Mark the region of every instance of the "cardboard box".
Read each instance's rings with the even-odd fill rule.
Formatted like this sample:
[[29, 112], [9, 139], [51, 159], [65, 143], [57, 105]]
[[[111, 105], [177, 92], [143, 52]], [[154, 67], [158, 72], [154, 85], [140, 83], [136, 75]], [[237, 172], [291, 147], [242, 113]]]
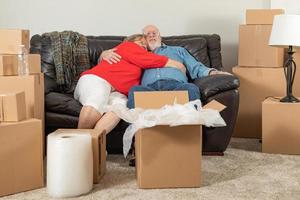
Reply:
[[42, 125], [41, 120], [34, 119], [30, 119], [14, 123], [0, 123], [0, 164], [0, 196], [2, 196], [35, 189], [40, 188], [44, 186], [43, 157], [42, 148], [43, 144], [42, 135]]
[[284, 10], [282, 9], [250, 9], [246, 10], [246, 24], [249, 25], [272, 25], [274, 16], [277, 15], [284, 14]]
[[[0, 75], [3, 76], [18, 75], [18, 56], [16, 55], [0, 55]], [[41, 73], [41, 58], [39, 54], [29, 54], [28, 57], [28, 61], [29, 73], [32, 74], [37, 74]]]
[[262, 139], [262, 151], [266, 153], [294, 154], [300, 154], [300, 134], [299, 130], [300, 108], [300, 103], [282, 103], [278, 100], [281, 98], [276, 99], [272, 98], [267, 98], [262, 104], [262, 132], [263, 130]]
[[[295, 97], [296, 96], [300, 96], [300, 69], [299, 71], [300, 63], [300, 48], [294, 48], [292, 49], [296, 52], [293, 55], [293, 60], [295, 61], [297, 70], [296, 71], [295, 77], [292, 90]], [[285, 60], [287, 59], [287, 53], [286, 51]]]
[[262, 131], [261, 112], [261, 103], [266, 97], [273, 96], [283, 96], [286, 91], [286, 83], [283, 68], [254, 68], [240, 67], [238, 66], [233, 68], [233, 73], [238, 77], [240, 81], [240, 85], [239, 89], [240, 99], [239, 110], [236, 124], [234, 134], [235, 137], [256, 138], [261, 138]]
[[0, 91], [0, 121], [4, 121], [8, 122], [19, 121], [26, 119], [25, 98], [25, 93], [22, 91], [23, 92], [5, 93], [1, 93]]
[[282, 48], [272, 47], [268, 45], [269, 41], [270, 33], [271, 33], [272, 25], [240, 25], [239, 30], [239, 49], [238, 64], [239, 66], [256, 67], [283, 67], [284, 49]]
[[0, 54], [18, 54], [20, 50], [20, 45], [25, 45], [26, 48], [29, 49], [29, 30], [13, 29], [0, 29]]
[[[185, 125], [173, 127], [166, 125], [162, 125], [149, 128], [142, 129], [137, 132], [135, 136], [136, 169], [138, 186], [140, 188], [166, 188], [189, 187], [200, 187], [202, 182], [201, 169], [202, 147], [202, 129], [201, 125]], [[175, 102], [181, 104], [188, 102], [188, 93], [185, 91], [167, 91], [162, 92], [135, 92], [135, 107], [146, 108], [159, 108], [167, 104], [172, 104]], [[214, 106], [218, 107], [219, 103], [213, 102]]]
[[26, 110], [27, 118], [35, 118], [40, 119], [44, 121], [44, 75], [42, 74], [36, 74], [38, 75], [20, 76], [0, 76], [0, 91], [3, 92], [16, 92], [23, 91], [25, 92]]
[[99, 133], [100, 132], [94, 129], [59, 129], [54, 132], [61, 134], [69, 134], [73, 133], [80, 134], [89, 134], [92, 136], [93, 156], [93, 181], [95, 184], [99, 183], [99, 182], [104, 175], [106, 171], [106, 136], [105, 132]]

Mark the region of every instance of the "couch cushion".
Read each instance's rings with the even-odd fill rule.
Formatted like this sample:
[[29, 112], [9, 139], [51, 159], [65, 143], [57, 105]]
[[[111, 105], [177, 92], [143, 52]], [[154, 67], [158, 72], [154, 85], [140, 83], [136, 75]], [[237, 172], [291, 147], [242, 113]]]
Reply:
[[122, 37], [113, 39], [108, 39], [99, 37], [95, 37], [89, 36], [88, 39], [88, 45], [90, 62], [91, 66], [93, 66], [97, 65], [97, 61], [103, 50], [105, 50], [113, 48], [118, 45], [123, 41]]
[[48, 111], [56, 113], [66, 114], [78, 117], [82, 106], [78, 101], [73, 98], [73, 95], [66, 94], [54, 92], [51, 92], [45, 95], [45, 105], [46, 111]]
[[215, 68], [216, 69], [221, 70], [223, 69], [221, 51], [221, 39], [219, 35], [215, 34], [196, 34], [192, 35], [185, 35], [175, 36], [163, 37], [163, 39], [167, 39], [168, 40], [173, 39], [177, 39], [184, 40], [188, 39], [201, 37], [205, 39], [207, 44], [207, 53], [209, 57], [210, 63], [209, 67]]

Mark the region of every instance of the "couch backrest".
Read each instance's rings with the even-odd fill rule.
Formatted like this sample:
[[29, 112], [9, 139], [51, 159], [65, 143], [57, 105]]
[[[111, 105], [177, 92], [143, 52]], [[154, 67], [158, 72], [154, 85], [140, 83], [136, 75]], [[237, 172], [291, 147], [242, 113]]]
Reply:
[[[196, 59], [204, 64], [209, 67], [215, 68], [220, 70], [223, 68], [222, 64], [221, 51], [220, 36], [216, 34], [210, 35], [189, 35], [175, 36], [163, 37], [163, 42], [168, 45], [175, 46], [181, 46], [187, 49]], [[42, 71], [50, 77], [55, 79], [55, 71], [53, 59], [51, 49], [51, 43], [50, 38], [44, 37], [40, 35], [35, 35], [31, 38], [30, 45], [31, 43], [30, 52], [33, 53], [37, 53], [41, 54], [42, 64]], [[119, 44], [124, 40], [124, 36], [87, 36], [88, 40], [88, 44], [90, 60], [91, 66], [95, 66], [100, 55], [103, 50], [111, 49]]]

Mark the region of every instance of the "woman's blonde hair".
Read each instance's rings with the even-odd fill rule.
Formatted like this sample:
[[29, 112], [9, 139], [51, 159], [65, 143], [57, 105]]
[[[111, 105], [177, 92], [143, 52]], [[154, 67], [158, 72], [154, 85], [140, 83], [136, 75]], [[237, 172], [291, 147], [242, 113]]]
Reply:
[[146, 37], [142, 34], [133, 34], [135, 35], [131, 35], [125, 38], [124, 41], [128, 41], [133, 42], [140, 40], [143, 38], [144, 38]]

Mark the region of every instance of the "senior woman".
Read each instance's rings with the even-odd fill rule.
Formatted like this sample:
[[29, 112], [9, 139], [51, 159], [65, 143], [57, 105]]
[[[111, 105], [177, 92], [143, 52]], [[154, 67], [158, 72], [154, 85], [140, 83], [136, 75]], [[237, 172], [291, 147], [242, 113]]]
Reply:
[[116, 52], [122, 57], [120, 62], [111, 64], [104, 60], [102, 60], [94, 67], [82, 73], [75, 89], [74, 96], [83, 106], [79, 116], [78, 128], [83, 129], [90, 129], [94, 128], [100, 131], [105, 131], [107, 135], [118, 123], [120, 119], [115, 113], [111, 112], [104, 113], [103, 106], [110, 105], [121, 104], [126, 107], [128, 92], [132, 86], [139, 85], [142, 72], [143, 69], [152, 68], [160, 68], [166, 66], [171, 66], [184, 71], [185, 69], [183, 64], [174, 60], [168, 59], [168, 57], [155, 54], [147, 51], [147, 43], [143, 34], [136, 34], [126, 38], [121, 44], [116, 47]]

